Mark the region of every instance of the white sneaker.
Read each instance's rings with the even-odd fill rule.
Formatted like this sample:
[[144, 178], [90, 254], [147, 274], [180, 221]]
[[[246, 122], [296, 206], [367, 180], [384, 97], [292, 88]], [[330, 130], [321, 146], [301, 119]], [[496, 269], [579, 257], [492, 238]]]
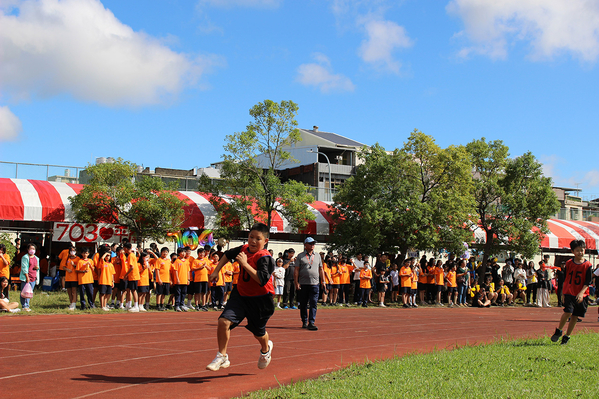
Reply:
[[74, 311], [76, 308], [76, 304], [73, 304], [73, 303], [69, 305], [68, 310], [70, 311]]
[[106, 306], [107, 307], [102, 307], [102, 310], [107, 312], [111, 310], [110, 308]]
[[186, 305], [182, 305], [181, 308], [183, 311], [188, 311], [191, 309]]
[[13, 313], [17, 313], [21, 311], [21, 309], [20, 308], [16, 308], [14, 309], [10, 309], [9, 312]]
[[138, 308], [140, 312], [147, 312], [147, 311], [144, 306], [139, 306], [139, 308]]
[[118, 308], [118, 309], [123, 310], [125, 310], [125, 306], [121, 304]]
[[140, 310], [138, 306], [133, 306], [127, 310], [130, 312], [139, 312]]
[[379, 307], [381, 307], [385, 308], [387, 306], [383, 304], [385, 303], [381, 303], [380, 302]]
[[277, 308], [282, 309], [281, 305], [280, 304], [279, 302], [277, 305]]
[[230, 366], [230, 362], [228, 358], [228, 355], [222, 355], [219, 351], [216, 356], [212, 362], [208, 365], [206, 366], [206, 370], [217, 371], [221, 368], [227, 368]]
[[269, 340], [268, 345], [268, 349], [267, 353], [264, 353], [260, 352], [260, 356], [258, 362], [258, 368], [260, 369], [264, 369], [270, 364], [272, 351], [273, 347], [273, 342]]

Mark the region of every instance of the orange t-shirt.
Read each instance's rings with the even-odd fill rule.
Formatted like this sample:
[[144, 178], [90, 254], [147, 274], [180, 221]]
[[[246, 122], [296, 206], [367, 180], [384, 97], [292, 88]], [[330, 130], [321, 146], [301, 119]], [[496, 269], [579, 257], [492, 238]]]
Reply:
[[427, 284], [435, 284], [435, 273], [436, 267], [434, 266], [428, 266], [427, 269], [427, 275], [428, 273], [427, 280]]
[[412, 271], [411, 280], [411, 289], [412, 289], [416, 290], [418, 287], [418, 279], [414, 271]]
[[332, 284], [339, 285], [341, 280], [339, 270], [339, 266], [332, 266], [331, 269], [331, 274], [333, 282]]
[[435, 285], [444, 285], [444, 271], [442, 267], [435, 267], [434, 272], [434, 281]]
[[[232, 282], [232, 278], [233, 266], [231, 262], [227, 262], [222, 268], [224, 280], [225, 283]], [[228, 272], [231, 272], [231, 274], [226, 273]]]
[[170, 259], [168, 257], [163, 259], [164, 258], [153, 259], [153, 264], [158, 276], [159, 276], [162, 283], [171, 283], [170, 275], [171, 267], [172, 267]]
[[78, 277], [76, 271], [75, 271], [77, 267], [78, 262], [80, 259], [79, 257], [71, 258], [70, 257], [66, 260], [65, 265], [65, 271], [67, 268], [72, 270], [70, 273], [67, 269], [65, 276], [65, 281], [71, 281], [69, 282], [78, 281]]
[[88, 271], [85, 273], [77, 273], [78, 281], [79, 285], [85, 284], [89, 284], [94, 282], [93, 278], [93, 274], [94, 264], [92, 259], [80, 259], [77, 263], [76, 270], [81, 271]]
[[240, 273], [240, 266], [238, 262], [237, 261], [233, 263], [233, 278], [232, 282], [234, 286], [235, 285], [239, 282], [238, 281]]
[[[173, 269], [178, 277], [179, 279], [179, 285], [188, 285], [189, 281], [189, 263], [185, 260], [178, 258], [173, 264]], [[172, 282], [176, 284], [176, 279]]]
[[370, 289], [371, 287], [371, 283], [370, 281], [372, 277], [372, 273], [370, 269], [362, 269], [360, 272], [360, 288], [365, 289]]
[[108, 285], [112, 286], [115, 274], [115, 270], [113, 264], [109, 262], [105, 262], [101, 260], [96, 268], [98, 271], [98, 285]]
[[100, 257], [99, 258], [99, 253], [96, 253], [92, 258], [92, 259], [94, 263], [94, 267], [92, 273], [94, 281], [98, 281], [98, 276], [97, 271], [95, 265], [97, 265], [99, 261]]
[[[213, 286], [224, 286], [224, 277], [223, 272], [224, 274], [223, 267], [219, 272], [218, 280], [214, 282], [213, 280], [212, 285]], [[211, 261], [208, 265], [210, 274], [213, 272], [218, 264]]]
[[410, 267], [408, 266], [402, 266], [400, 270], [399, 275], [401, 280], [400, 285], [402, 288], [405, 287], [410, 287], [411, 289], [412, 284], [412, 280], [411, 275], [412, 277], [412, 271]]
[[7, 253], [2, 255], [6, 263], [2, 260], [0, 258], [0, 277], [5, 277], [10, 280], [10, 257]]
[[456, 276], [456, 272], [454, 271], [449, 271], [447, 275], [448, 288], [449, 287], [457, 287]]
[[60, 263], [59, 270], [65, 270], [65, 268], [66, 262], [69, 257], [69, 249], [63, 249], [58, 256], [59, 260], [60, 258]]
[[140, 281], [140, 274], [139, 267], [135, 253], [132, 252], [128, 255], [123, 253], [121, 256], [122, 269], [121, 272], [121, 278], [124, 278], [125, 274], [131, 269], [131, 270], [127, 276], [128, 281]]
[[331, 269], [328, 267], [324, 267], [323, 270], [325, 284], [332, 284]]
[[197, 259], [193, 262], [192, 269], [194, 272], [194, 282], [208, 282], [208, 277], [209, 271], [208, 264], [211, 262], [205, 257], [201, 259]]
[[147, 266], [142, 263], [139, 264], [139, 273], [140, 277], [139, 281], [138, 286], [149, 286], [151, 269], [151, 266], [148, 261]]
[[342, 274], [340, 276], [340, 284], [350, 284], [350, 275], [349, 270], [346, 264], [339, 264], [339, 270]]

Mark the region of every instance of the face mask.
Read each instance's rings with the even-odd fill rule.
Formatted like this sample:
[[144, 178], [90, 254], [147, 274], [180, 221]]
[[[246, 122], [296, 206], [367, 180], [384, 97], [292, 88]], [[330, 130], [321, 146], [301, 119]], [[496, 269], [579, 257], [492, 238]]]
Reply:
[[28, 251], [29, 255], [34, 255], [35, 254], [35, 250], [33, 249], [31, 249]]
[[76, 251], [70, 251], [70, 255], [73, 256], [77, 255], [76, 254]]

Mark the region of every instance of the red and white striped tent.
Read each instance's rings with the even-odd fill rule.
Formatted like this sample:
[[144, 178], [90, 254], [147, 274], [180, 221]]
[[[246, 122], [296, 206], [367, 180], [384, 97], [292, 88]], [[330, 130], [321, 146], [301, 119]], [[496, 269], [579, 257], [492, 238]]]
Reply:
[[[73, 218], [68, 197], [76, 195], [84, 185], [33, 180], [0, 178], [0, 220], [32, 221], [41, 222], [72, 222]], [[548, 224], [550, 231], [542, 240], [541, 247], [545, 249], [560, 249], [569, 248], [570, 241], [577, 239], [585, 240], [588, 249], [595, 250], [599, 248], [599, 223], [580, 221], [570, 221], [555, 219], [549, 219]], [[188, 191], [179, 191], [177, 196], [188, 204], [185, 207], [185, 222], [183, 227], [197, 227], [201, 229], [216, 229], [217, 212], [208, 200], [209, 196], [203, 193]], [[332, 235], [332, 222], [330, 217], [327, 213], [328, 206], [326, 202], [317, 201], [308, 206], [317, 219], [309, 222], [308, 227], [300, 233], [316, 235]], [[288, 222], [281, 214], [274, 212], [272, 224], [278, 233], [291, 233], [292, 231]], [[485, 233], [480, 227], [476, 227], [473, 231], [475, 242], [480, 243], [485, 243]]]
[[[542, 248], [555, 250], [562, 249], [570, 249], [569, 245], [572, 240], [584, 240], [586, 243], [586, 249], [595, 250], [599, 248], [599, 223], [584, 221], [576, 221], [556, 219], [549, 219], [548, 222], [549, 233], [544, 236], [541, 245]], [[486, 242], [486, 233], [481, 227], [475, 226], [473, 231], [475, 242], [482, 244]]]
[[[35, 180], [0, 178], [0, 220], [32, 221], [41, 222], [74, 222], [68, 197], [77, 195], [84, 185]], [[196, 227], [202, 229], [216, 229], [217, 212], [208, 200], [209, 195], [197, 192], [187, 191], [180, 191], [175, 194], [187, 204], [184, 209], [185, 213], [185, 220], [183, 227]], [[331, 219], [327, 212], [328, 206], [326, 202], [317, 201], [307, 206], [315, 216], [315, 220], [309, 222], [307, 228], [301, 234], [322, 235], [332, 234], [332, 226]], [[290, 224], [279, 212], [273, 212], [271, 225], [277, 233], [293, 233]]]

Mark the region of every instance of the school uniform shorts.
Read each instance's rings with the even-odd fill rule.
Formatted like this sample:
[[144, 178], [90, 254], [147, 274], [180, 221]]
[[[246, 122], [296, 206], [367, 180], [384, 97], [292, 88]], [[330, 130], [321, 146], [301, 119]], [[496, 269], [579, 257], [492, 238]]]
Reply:
[[224, 318], [232, 322], [231, 329], [236, 328], [244, 319], [248, 319], [245, 328], [252, 332], [255, 336], [260, 337], [264, 336], [266, 332], [266, 325], [269, 319], [274, 313], [275, 307], [272, 294], [268, 294], [255, 297], [242, 297], [236, 289], [231, 292], [231, 296], [219, 318]]

